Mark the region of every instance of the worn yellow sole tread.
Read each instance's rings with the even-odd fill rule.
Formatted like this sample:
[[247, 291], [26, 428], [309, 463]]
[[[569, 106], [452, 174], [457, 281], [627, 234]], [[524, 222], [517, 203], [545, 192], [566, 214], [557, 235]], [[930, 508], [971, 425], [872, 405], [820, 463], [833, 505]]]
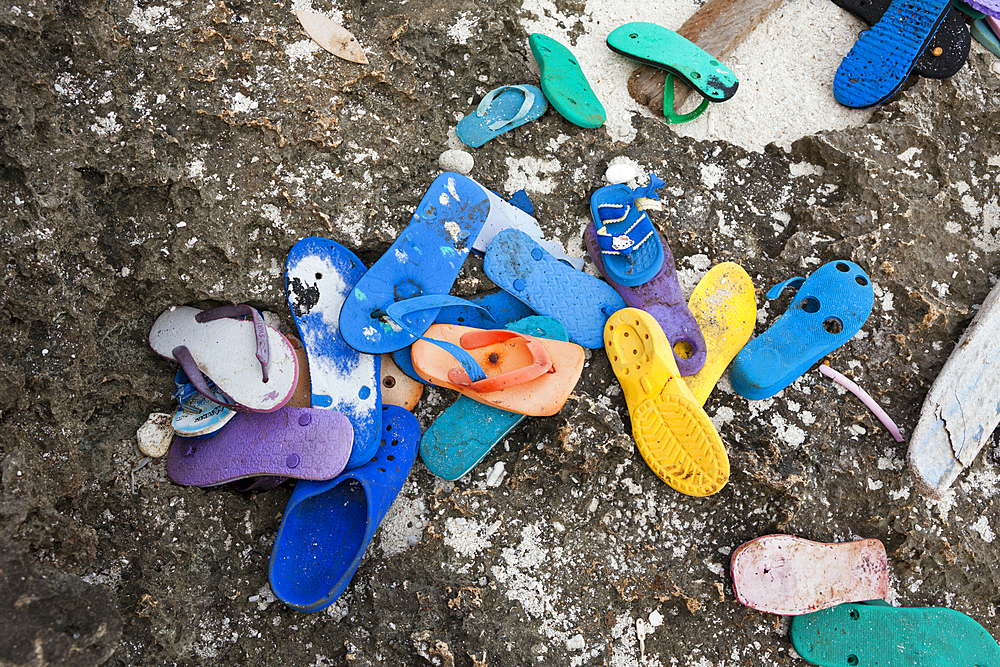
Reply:
[[680, 377], [670, 345], [659, 324], [647, 312], [627, 307], [610, 317], [604, 331], [605, 345], [612, 367], [622, 386], [632, 419], [633, 435], [640, 453], [653, 471], [667, 484], [681, 493], [694, 496], [709, 496], [721, 490], [728, 481], [730, 470], [728, 458], [723, 443], [710, 419]]

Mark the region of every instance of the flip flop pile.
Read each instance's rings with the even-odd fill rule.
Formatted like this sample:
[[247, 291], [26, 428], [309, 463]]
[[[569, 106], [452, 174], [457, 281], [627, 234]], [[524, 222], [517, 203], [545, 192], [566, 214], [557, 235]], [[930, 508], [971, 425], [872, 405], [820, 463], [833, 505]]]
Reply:
[[796, 653], [805, 660], [820, 667], [867, 666], [901, 667], [915, 665], [923, 667], [983, 666], [1000, 664], [1000, 646], [978, 622], [957, 610], [936, 607], [906, 608], [894, 607], [884, 600], [888, 591], [888, 561], [884, 546], [876, 538], [836, 544], [812, 542], [792, 535], [765, 535], [739, 546], [731, 555], [731, 571], [735, 595], [742, 604], [761, 612], [792, 616], [789, 634]]

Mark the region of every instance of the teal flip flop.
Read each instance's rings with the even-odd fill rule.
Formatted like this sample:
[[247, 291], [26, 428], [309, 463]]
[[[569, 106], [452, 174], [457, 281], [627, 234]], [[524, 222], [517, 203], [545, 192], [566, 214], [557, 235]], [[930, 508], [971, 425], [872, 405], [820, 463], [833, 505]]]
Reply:
[[1000, 648], [992, 636], [972, 618], [955, 610], [937, 607], [911, 608], [892, 607], [881, 600], [865, 603], [851, 603], [808, 614], [793, 616], [790, 628], [790, 637], [796, 652], [805, 660], [821, 667], [997, 667], [1000, 663]]
[[606, 112], [587, 80], [575, 56], [564, 46], [557, 41], [543, 34], [536, 33], [529, 36], [529, 45], [540, 70], [541, 88], [549, 102], [562, 116], [575, 125], [586, 128], [598, 128], [606, 122]]
[[[633, 22], [618, 27], [609, 34], [606, 41], [612, 51], [667, 72], [664, 91], [663, 113], [669, 123], [681, 123], [693, 120], [702, 114], [711, 102], [725, 102], [735, 94], [738, 87], [737, 77], [731, 70], [710, 54], [679, 34], [659, 25], [643, 22]], [[674, 75], [679, 76], [692, 88], [705, 98], [696, 110], [687, 114], [677, 114], [674, 110]]]
[[[420, 446], [420, 457], [432, 473], [445, 480], [456, 480], [466, 474], [482, 460], [500, 440], [524, 419], [525, 415], [504, 410], [481, 403], [465, 396], [460, 396], [454, 403], [438, 416], [425, 433]], [[563, 341], [567, 340], [565, 327], [556, 320], [547, 317], [531, 316], [509, 324], [508, 330], [532, 336]]]
[[456, 135], [466, 145], [474, 148], [479, 147], [498, 136], [539, 118], [544, 114], [548, 106], [546, 99], [542, 91], [532, 85], [507, 85], [495, 89], [486, 95], [478, 106], [475, 112], [464, 117], [456, 126]]
[[318, 612], [332, 604], [347, 587], [378, 527], [405, 483], [416, 457], [421, 435], [420, 424], [410, 412], [395, 406], [383, 408], [381, 445], [371, 461], [327, 481], [301, 481], [297, 483], [286, 508], [274, 545], [269, 566], [269, 578], [272, 590], [277, 598], [293, 609], [306, 612]]
[[975, 19], [971, 24], [970, 31], [973, 38], [996, 56], [1000, 57], [1000, 40], [991, 28], [986, 19]]

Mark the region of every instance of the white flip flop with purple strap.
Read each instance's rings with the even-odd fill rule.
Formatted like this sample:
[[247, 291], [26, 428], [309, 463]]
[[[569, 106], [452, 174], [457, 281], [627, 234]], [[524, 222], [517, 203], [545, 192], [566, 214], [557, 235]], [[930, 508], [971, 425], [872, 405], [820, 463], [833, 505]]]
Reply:
[[[204, 311], [189, 306], [175, 306], [162, 313], [153, 324], [149, 334], [149, 343], [154, 352], [179, 363], [196, 389], [205, 396], [214, 399], [214, 395], [205, 378], [210, 378], [233, 402], [232, 409], [244, 412], [270, 412], [284, 406], [290, 399], [298, 380], [298, 362], [292, 345], [280, 332], [264, 324], [259, 312], [247, 306], [224, 306]], [[252, 316], [252, 320], [233, 319], [244, 315]]]

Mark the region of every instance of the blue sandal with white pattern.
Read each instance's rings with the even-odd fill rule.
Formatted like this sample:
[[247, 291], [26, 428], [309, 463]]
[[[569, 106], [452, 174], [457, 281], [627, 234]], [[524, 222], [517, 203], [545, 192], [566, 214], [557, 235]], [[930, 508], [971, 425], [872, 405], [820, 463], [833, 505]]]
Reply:
[[622, 285], [633, 287], [643, 284], [658, 274], [664, 262], [664, 252], [659, 237], [647, 214], [636, 205], [636, 200], [641, 198], [660, 199], [655, 190], [664, 186], [664, 182], [652, 173], [649, 184], [634, 191], [625, 184], [615, 184], [600, 188], [591, 196], [591, 210], [594, 227], [601, 252], [605, 270], [614, 281]]

